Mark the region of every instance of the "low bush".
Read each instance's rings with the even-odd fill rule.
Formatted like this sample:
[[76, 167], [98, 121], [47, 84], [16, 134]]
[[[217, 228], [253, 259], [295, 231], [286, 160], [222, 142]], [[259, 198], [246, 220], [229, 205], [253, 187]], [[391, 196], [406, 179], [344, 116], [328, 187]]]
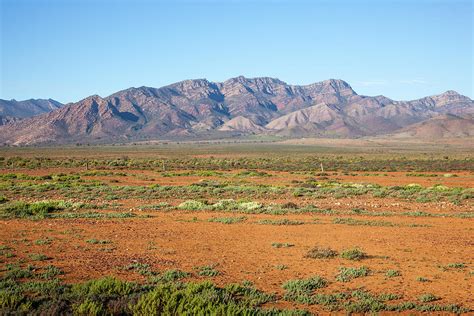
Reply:
[[36, 261], [43, 261], [48, 260], [51, 258], [43, 254], [30, 254], [29, 257], [31, 260]]
[[41, 278], [50, 280], [60, 275], [64, 274], [64, 273], [61, 269], [57, 267], [52, 265], [49, 265], [45, 267], [44, 270], [40, 275]]
[[106, 314], [106, 311], [102, 303], [88, 299], [87, 299], [81, 303], [73, 305], [73, 309], [74, 315], [98, 316]]
[[466, 268], [466, 264], [462, 263], [450, 263], [445, 266], [445, 267], [449, 269], [462, 269]]
[[260, 220], [257, 222], [258, 224], [267, 225], [301, 225], [305, 223], [302, 221], [285, 219], [277, 220], [263, 219], [265, 220]]
[[151, 270], [151, 269], [150, 265], [136, 262], [128, 265], [123, 269], [127, 270], [131, 270], [135, 271], [139, 274], [145, 276], [152, 276], [156, 274]]
[[332, 222], [335, 224], [343, 224], [353, 226], [381, 226], [390, 227], [397, 226], [399, 225], [390, 222], [384, 221], [365, 220], [361, 220], [350, 218], [334, 218]]
[[401, 275], [400, 271], [396, 270], [393, 270], [391, 269], [386, 271], [385, 276], [390, 278], [395, 277], [397, 277]]
[[87, 208], [92, 206], [82, 203], [75, 203], [64, 201], [49, 201], [27, 202], [17, 201], [15, 202], [7, 203], [0, 208], [0, 218], [23, 218], [42, 219], [51, 215], [51, 213], [68, 209]]
[[340, 255], [341, 258], [349, 260], [354, 260], [356, 261], [364, 259], [368, 257], [367, 254], [360, 249], [358, 248], [353, 248], [351, 249], [347, 249], [342, 251]]
[[424, 303], [436, 301], [440, 299], [440, 298], [430, 293], [426, 293], [428, 294], [424, 294], [419, 297], [419, 300]]
[[214, 222], [226, 224], [232, 224], [242, 222], [246, 220], [248, 218], [241, 216], [243, 217], [230, 217], [216, 218], [212, 218], [207, 221], [211, 222]]
[[180, 270], [171, 269], [173, 270], [168, 270], [164, 272], [150, 278], [151, 283], [168, 282], [173, 282], [190, 276], [190, 274]]
[[319, 259], [330, 259], [336, 257], [338, 254], [338, 252], [330, 248], [314, 247], [308, 251], [304, 257], [306, 258]]
[[94, 239], [90, 239], [86, 240], [87, 243], [94, 244], [108, 244], [113, 243], [109, 240], [100, 240], [93, 238]]
[[342, 282], [348, 282], [352, 280], [353, 279], [361, 277], [368, 276], [370, 272], [369, 268], [363, 266], [358, 268], [351, 267], [349, 268], [345, 267], [341, 267], [340, 266], [338, 275], [336, 276], [336, 280]]
[[178, 209], [187, 210], [205, 210], [209, 208], [209, 206], [201, 201], [189, 200], [178, 205]]
[[197, 267], [196, 270], [197, 270], [199, 275], [202, 276], [213, 277], [218, 275], [221, 273], [217, 270], [216, 270], [214, 265], [207, 265], [209, 266], [205, 266]]
[[309, 303], [310, 299], [310, 295], [317, 289], [323, 288], [328, 286], [328, 282], [324, 279], [318, 276], [307, 279], [297, 280], [290, 280], [284, 283], [282, 286], [285, 291], [284, 298], [288, 300], [303, 303]]
[[82, 298], [105, 297], [116, 297], [128, 295], [132, 293], [137, 290], [138, 286], [137, 284], [120, 280], [112, 277], [103, 277], [105, 278], [90, 281], [85, 283], [76, 284], [72, 286], [71, 291], [72, 295], [78, 297]]
[[46, 201], [41, 201], [39, 202], [28, 203], [26, 202], [16, 202], [10, 203], [1, 209], [2, 217], [21, 218], [35, 217], [40, 218], [44, 218], [48, 214], [52, 212], [64, 209], [64, 206], [58, 202]]
[[259, 314], [259, 310], [254, 306], [249, 303], [235, 297], [228, 291], [218, 288], [208, 281], [201, 283], [190, 283], [181, 286], [171, 283], [159, 285], [151, 291], [141, 296], [136, 304], [132, 308], [133, 315], [220, 315]]

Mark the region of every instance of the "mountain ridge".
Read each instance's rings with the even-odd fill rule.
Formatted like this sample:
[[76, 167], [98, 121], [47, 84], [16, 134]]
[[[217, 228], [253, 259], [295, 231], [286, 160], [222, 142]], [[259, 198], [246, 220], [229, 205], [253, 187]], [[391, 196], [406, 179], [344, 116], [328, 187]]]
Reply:
[[20, 101], [14, 100], [16, 99], [6, 100], [0, 99], [0, 126], [12, 122], [18, 121], [21, 119], [28, 118], [37, 115], [55, 110], [63, 106], [63, 104], [55, 100], [51, 99], [31, 99]]
[[132, 87], [114, 93], [104, 98], [94, 94], [75, 103], [68, 103], [50, 112], [24, 119], [11, 121], [0, 127], [0, 143], [8, 145], [26, 145], [54, 143], [130, 141], [156, 139], [178, 139], [198, 137], [227, 137], [251, 134], [268, 134], [295, 137], [360, 137], [390, 133], [443, 114], [461, 115], [474, 113], [474, 104], [471, 99], [452, 90], [436, 95], [409, 101], [397, 101], [380, 95], [375, 97], [358, 95], [346, 81], [339, 79], [330, 79], [306, 85], [291, 85], [276, 78], [266, 77], [248, 78], [240, 76], [221, 82], [211, 82], [206, 79], [184, 80], [160, 88], [146, 87]]

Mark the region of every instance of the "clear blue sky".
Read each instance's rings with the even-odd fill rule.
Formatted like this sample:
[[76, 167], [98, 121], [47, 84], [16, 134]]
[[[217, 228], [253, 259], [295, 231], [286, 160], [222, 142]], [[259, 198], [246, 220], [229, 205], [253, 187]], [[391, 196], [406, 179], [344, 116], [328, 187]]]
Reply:
[[471, 0], [459, 1], [455, 0], [433, 1], [426, 0], [332, 1], [255, 1], [179, 0], [175, 1], [89, 0], [1, 0], [1, 71], [0, 99], [54, 98], [62, 102], [76, 101], [92, 94], [106, 95], [133, 86], [147, 86], [158, 87], [185, 79], [206, 78], [212, 81], [220, 81], [240, 75], [251, 77], [262, 76], [276, 77], [291, 84], [306, 84], [336, 77], [348, 81], [359, 94], [372, 95], [382, 94], [395, 99], [412, 99], [452, 89], [473, 98], [473, 5]]

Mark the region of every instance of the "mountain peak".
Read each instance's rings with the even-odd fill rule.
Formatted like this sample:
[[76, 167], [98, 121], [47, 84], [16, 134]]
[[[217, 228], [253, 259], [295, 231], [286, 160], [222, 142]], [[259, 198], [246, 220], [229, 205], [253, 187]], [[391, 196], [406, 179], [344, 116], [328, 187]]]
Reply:
[[81, 102], [91, 102], [95, 101], [96, 102], [102, 100], [103, 100], [103, 98], [96, 94], [89, 96], [80, 101]]
[[224, 83], [233, 83], [237, 82], [241, 83], [245, 83], [249, 81], [249, 79], [242, 75], [238, 75], [240, 76], [230, 78], [224, 81]]
[[338, 79], [330, 79], [326, 80], [307, 85], [301, 87], [309, 91], [313, 94], [334, 94], [344, 96], [357, 95], [357, 94], [348, 83], [342, 80]]
[[346, 81], [339, 79], [330, 79], [322, 81], [323, 84], [327, 84], [332, 86], [334, 87], [338, 87], [339, 89], [344, 88], [348, 88], [352, 89], [352, 88]]
[[225, 83], [236, 82], [242, 83], [246, 83], [275, 84], [286, 84], [286, 83], [277, 78], [267, 77], [260, 77], [248, 78], [244, 76], [240, 75], [240, 76], [232, 78], [229, 79], [225, 81]]
[[448, 103], [454, 101], [472, 102], [472, 100], [468, 97], [461, 94], [453, 90], [449, 90], [439, 95], [436, 95], [430, 97], [433, 99], [437, 99], [435, 100], [444, 101], [440, 103]]
[[440, 95], [445, 96], [463, 96], [456, 91], [452, 90], [448, 90]]
[[315, 86], [331, 86], [339, 88], [351, 88], [351, 87], [346, 81], [339, 79], [329, 79], [325, 80], [313, 83], [306, 85], [306, 87]]
[[190, 90], [203, 88], [208, 87], [213, 85], [213, 83], [212, 83], [206, 79], [187, 79], [167, 86], [168, 88], [184, 90]]

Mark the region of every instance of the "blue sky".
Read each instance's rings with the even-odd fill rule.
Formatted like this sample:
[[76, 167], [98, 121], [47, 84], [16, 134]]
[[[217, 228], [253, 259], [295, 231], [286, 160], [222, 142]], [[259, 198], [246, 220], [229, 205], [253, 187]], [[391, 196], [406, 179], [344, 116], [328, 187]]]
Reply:
[[158, 87], [185, 79], [206, 78], [212, 81], [221, 81], [240, 75], [249, 77], [266, 76], [276, 77], [291, 84], [307, 84], [330, 78], [345, 79], [359, 94], [372, 95], [382, 94], [395, 99], [412, 99], [452, 89], [473, 98], [473, 5], [471, 0], [459, 1], [455, 0], [433, 1], [426, 0], [290, 1], [255, 1], [179, 0], [175, 1], [119, 0], [1, 0], [1, 30], [0, 99], [54, 98], [62, 102], [77, 101], [91, 94], [107, 95], [132, 86], [147, 86]]

